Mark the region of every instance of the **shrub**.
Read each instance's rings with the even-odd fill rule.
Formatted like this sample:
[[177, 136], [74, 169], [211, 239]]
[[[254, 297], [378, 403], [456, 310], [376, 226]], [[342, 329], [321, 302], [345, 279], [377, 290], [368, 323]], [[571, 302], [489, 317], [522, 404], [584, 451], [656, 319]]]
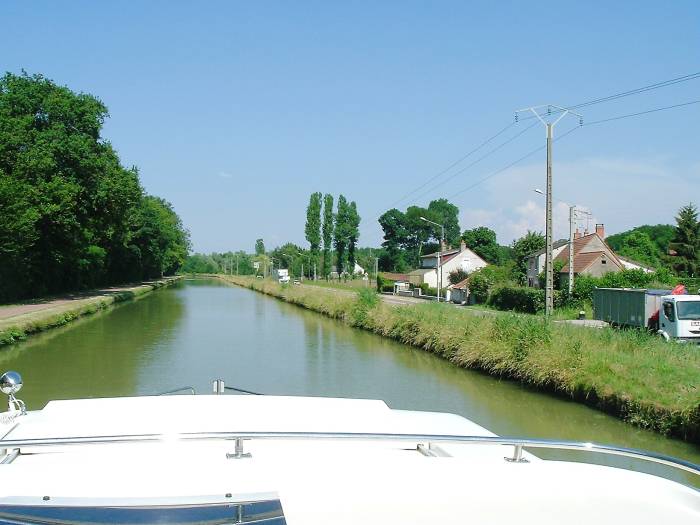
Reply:
[[[503, 286], [493, 290], [488, 299], [488, 304], [500, 310], [514, 311], [526, 313], [537, 313], [545, 310], [545, 290], [515, 286]], [[563, 297], [560, 291], [555, 290], [553, 299], [554, 307], [559, 307], [563, 305]]]
[[485, 273], [478, 271], [472, 275], [469, 281], [469, 290], [474, 302], [479, 304], [483, 304], [487, 302], [491, 285], [491, 283]]
[[393, 292], [394, 288], [394, 283], [392, 280], [386, 279], [379, 274], [378, 274], [376, 279], [377, 283], [377, 291], [382, 292]]
[[462, 281], [468, 277], [469, 273], [464, 270], [460, 268], [449, 273], [448, 279], [450, 284], [456, 284]]

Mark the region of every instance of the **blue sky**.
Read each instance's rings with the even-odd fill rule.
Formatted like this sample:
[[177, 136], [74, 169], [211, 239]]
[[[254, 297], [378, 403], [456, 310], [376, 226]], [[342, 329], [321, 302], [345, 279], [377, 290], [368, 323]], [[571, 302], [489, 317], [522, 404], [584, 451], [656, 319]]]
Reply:
[[[253, 250], [255, 238], [262, 237], [269, 248], [288, 240], [304, 244], [305, 208], [311, 191], [342, 193], [357, 203], [362, 220], [360, 245], [379, 245], [382, 233], [375, 219], [399, 199], [511, 122], [514, 109], [545, 103], [569, 105], [700, 71], [700, 3], [696, 1], [646, 2], [212, 2], [4, 1], [0, 7], [0, 70], [40, 73], [72, 89], [97, 95], [111, 110], [103, 135], [116, 147], [125, 165], [138, 165], [145, 190], [170, 200], [190, 229], [195, 251]], [[554, 145], [555, 236], [567, 236], [568, 204], [586, 207], [610, 234], [643, 223], [672, 222], [678, 208], [692, 200], [700, 205], [700, 104], [579, 129]], [[544, 201], [532, 189], [544, 186], [544, 153], [540, 153], [455, 197], [463, 228], [485, 225], [497, 231], [500, 243], [508, 243], [529, 229], [544, 230]], [[400, 209], [457, 193], [544, 143], [544, 128], [535, 125], [502, 149], [440, 186], [439, 182], [530, 125], [530, 121], [514, 126], [488, 146], [435, 181], [433, 192], [395, 204]], [[582, 110], [589, 121], [700, 99], [700, 79]], [[578, 122], [564, 118], [555, 133], [562, 134]]]

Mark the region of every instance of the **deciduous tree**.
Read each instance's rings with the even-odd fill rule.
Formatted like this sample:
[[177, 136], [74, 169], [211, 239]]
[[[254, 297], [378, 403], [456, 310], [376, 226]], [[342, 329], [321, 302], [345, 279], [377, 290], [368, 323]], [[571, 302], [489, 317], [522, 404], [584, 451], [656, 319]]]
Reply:
[[513, 251], [515, 259], [514, 274], [514, 278], [520, 283], [524, 283], [527, 275], [527, 257], [534, 252], [544, 248], [546, 243], [544, 235], [541, 233], [528, 230], [525, 236], [513, 242]]

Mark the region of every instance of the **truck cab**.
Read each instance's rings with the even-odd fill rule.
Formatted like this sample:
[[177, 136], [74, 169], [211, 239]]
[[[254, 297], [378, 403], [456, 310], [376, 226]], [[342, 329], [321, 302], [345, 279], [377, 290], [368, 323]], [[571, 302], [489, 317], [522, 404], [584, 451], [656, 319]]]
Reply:
[[667, 340], [675, 340], [681, 342], [694, 342], [700, 344], [700, 295], [666, 295], [661, 298], [661, 304], [659, 310], [659, 326], [658, 333]]

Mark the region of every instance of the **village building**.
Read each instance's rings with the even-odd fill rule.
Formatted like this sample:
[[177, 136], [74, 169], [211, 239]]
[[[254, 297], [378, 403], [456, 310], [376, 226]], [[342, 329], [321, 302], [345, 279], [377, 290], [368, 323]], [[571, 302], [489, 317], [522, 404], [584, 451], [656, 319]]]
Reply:
[[[421, 256], [421, 263], [420, 268], [409, 273], [408, 275], [410, 283], [416, 286], [426, 283], [429, 287], [437, 288], [439, 281], [445, 288], [449, 283], [449, 273], [460, 269], [468, 273], [471, 273], [486, 266], [487, 262], [467, 247], [463, 240], [459, 248], [453, 249], [445, 249], [439, 252], [439, 263], [440, 267], [438, 269], [438, 252], [433, 253]], [[441, 282], [439, 278], [441, 275]]]
[[457, 283], [449, 285], [447, 289], [450, 295], [449, 300], [454, 303], [459, 304], [467, 304], [469, 300], [470, 291], [469, 290], [469, 279], [468, 277], [463, 280]]
[[[616, 272], [626, 269], [639, 268], [646, 272], [652, 272], [652, 269], [634, 261], [619, 256], [605, 243], [605, 232], [603, 224], [596, 224], [596, 230], [592, 234], [586, 231], [582, 233], [577, 230], [574, 234], [574, 266], [573, 270], [574, 276], [581, 275], [587, 275], [598, 277], [610, 272]], [[545, 249], [532, 253], [527, 260], [527, 285], [533, 287], [539, 288], [539, 276], [545, 269]], [[555, 264], [559, 260], [563, 265], [561, 269], [561, 283], [568, 283], [569, 265], [569, 240], [560, 240], [553, 244], [553, 259]]]

